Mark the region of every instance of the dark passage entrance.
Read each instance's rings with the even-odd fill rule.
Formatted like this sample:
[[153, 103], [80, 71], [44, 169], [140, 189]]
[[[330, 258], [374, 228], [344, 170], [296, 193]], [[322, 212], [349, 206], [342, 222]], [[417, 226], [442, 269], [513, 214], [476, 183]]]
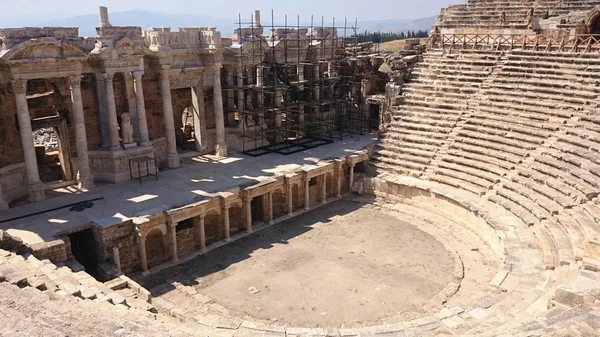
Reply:
[[98, 263], [96, 253], [96, 244], [93, 233], [91, 229], [85, 230], [68, 235], [71, 243], [71, 251], [75, 259], [84, 267], [86, 272], [94, 277], [98, 277], [97, 269]]
[[252, 200], [251, 204], [251, 208], [252, 222], [264, 221], [263, 216], [263, 198], [262, 196], [260, 197], [256, 197]]

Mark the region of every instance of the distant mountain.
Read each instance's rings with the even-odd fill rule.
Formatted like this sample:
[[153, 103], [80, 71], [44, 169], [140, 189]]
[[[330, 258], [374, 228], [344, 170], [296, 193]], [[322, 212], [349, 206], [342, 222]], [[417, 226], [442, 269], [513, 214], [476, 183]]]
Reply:
[[371, 32], [389, 32], [398, 33], [410, 31], [416, 31], [420, 30], [425, 31], [429, 31], [433, 26], [437, 17], [438, 16], [433, 16], [429, 17], [416, 19], [405, 19], [385, 20], [367, 21], [359, 22], [359, 32], [363, 32], [367, 30]]
[[[132, 10], [120, 12], [110, 12], [110, 21], [112, 25], [135, 26], [140, 26], [144, 29], [152, 27], [171, 27], [175, 29], [179, 27], [192, 26], [217, 27], [224, 37], [231, 36], [237, 27], [236, 22], [238, 18], [222, 19], [200, 14], [170, 14], [140, 10]], [[5, 19], [0, 23], [1, 27], [50, 26], [79, 27], [79, 36], [96, 36], [95, 28], [98, 24], [99, 18], [97, 14], [89, 14], [63, 18], [54, 13], [39, 17], [18, 18], [14, 17]], [[398, 32], [413, 30], [429, 30], [435, 22], [435, 17], [417, 19], [397, 19], [389, 20], [359, 21], [359, 34], [367, 30], [373, 32]], [[349, 29], [347, 33], [352, 35], [353, 31]], [[354, 22], [347, 24], [352, 27]], [[264, 21], [263, 26], [268, 24]]]

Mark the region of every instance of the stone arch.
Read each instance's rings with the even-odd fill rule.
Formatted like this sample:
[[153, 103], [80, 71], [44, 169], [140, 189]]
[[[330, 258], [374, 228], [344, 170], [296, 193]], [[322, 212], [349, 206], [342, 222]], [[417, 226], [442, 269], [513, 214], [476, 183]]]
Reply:
[[216, 210], [212, 209], [207, 212], [205, 216], [205, 232], [206, 246], [224, 239], [224, 234], [222, 228], [221, 214]]
[[155, 228], [146, 233], [144, 238], [144, 242], [146, 250], [148, 265], [149, 268], [160, 264], [164, 262], [166, 258], [165, 253], [168, 250], [166, 246], [166, 233], [163, 232], [161, 228]]
[[600, 6], [596, 6], [590, 11], [586, 17], [586, 22], [585, 20], [587, 31], [590, 34], [600, 34]]

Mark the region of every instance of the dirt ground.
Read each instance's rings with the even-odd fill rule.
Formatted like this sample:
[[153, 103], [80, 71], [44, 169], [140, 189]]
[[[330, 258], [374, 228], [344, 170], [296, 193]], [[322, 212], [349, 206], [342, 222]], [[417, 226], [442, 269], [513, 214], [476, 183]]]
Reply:
[[163, 282], [170, 278], [187, 279], [197, 284], [195, 289], [233, 311], [246, 314], [256, 318], [300, 326], [322, 326], [376, 322], [396, 314], [417, 311], [452, 280], [454, 260], [443, 246], [430, 235], [391, 215], [362, 204], [343, 201], [328, 205], [225, 246], [184, 264], [166, 271], [148, 281], [154, 283]]

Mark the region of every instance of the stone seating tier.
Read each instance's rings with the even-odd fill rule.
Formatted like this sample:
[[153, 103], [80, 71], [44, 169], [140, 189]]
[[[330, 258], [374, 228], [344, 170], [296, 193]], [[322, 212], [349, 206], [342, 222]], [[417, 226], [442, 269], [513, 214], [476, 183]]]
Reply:
[[[424, 65], [417, 68], [414, 80], [407, 84], [400, 106], [394, 108], [392, 120], [373, 156], [373, 164], [379, 172], [412, 176], [456, 190], [504, 208], [527, 225], [543, 250], [542, 266], [544, 270], [557, 272], [556, 287], [576, 294], [590, 276], [597, 281], [597, 276], [586, 273], [600, 271], [600, 251], [597, 247], [600, 234], [600, 209], [597, 198], [600, 193], [600, 121], [595, 112], [600, 93], [597, 86], [600, 69], [600, 61], [591, 55], [514, 50], [500, 54], [490, 53], [496, 57], [496, 62], [481, 69], [459, 64], [477, 54], [469, 52], [465, 58], [460, 50], [446, 55], [437, 51], [424, 55]], [[482, 78], [446, 95], [446, 90], [461, 86], [464, 71], [471, 79], [474, 71], [488, 72]], [[453, 60], [444, 66], [437, 65], [444, 59]], [[444, 90], [436, 90], [437, 86], [443, 86]]]

